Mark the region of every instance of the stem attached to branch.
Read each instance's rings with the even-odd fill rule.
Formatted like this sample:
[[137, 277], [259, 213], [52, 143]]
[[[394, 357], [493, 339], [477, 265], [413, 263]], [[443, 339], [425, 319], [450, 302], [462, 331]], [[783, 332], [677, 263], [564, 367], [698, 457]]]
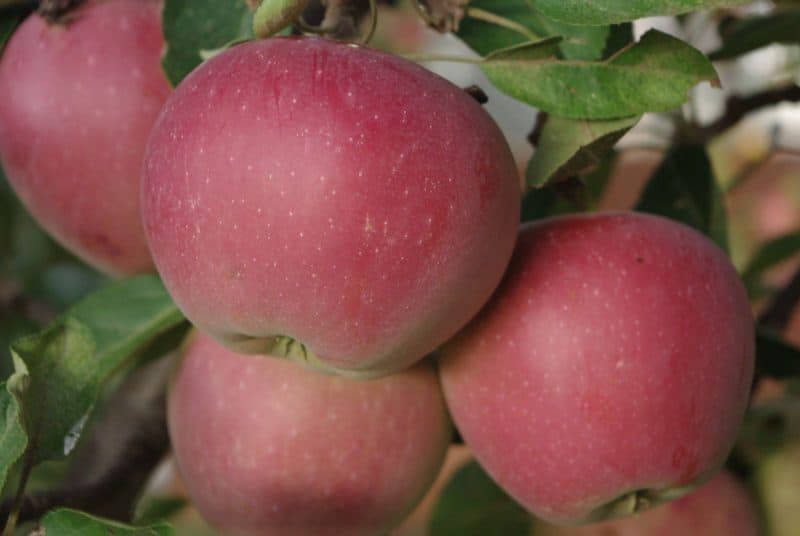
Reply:
[[800, 86], [793, 84], [786, 87], [766, 91], [745, 97], [733, 96], [727, 99], [725, 115], [707, 126], [696, 126], [692, 132], [696, 138], [702, 141], [708, 141], [724, 132], [735, 125], [751, 112], [767, 106], [778, 104], [784, 102], [800, 102]]
[[257, 38], [266, 38], [278, 32], [299, 18], [303, 11], [308, 7], [310, 0], [264, 0], [256, 7], [253, 18], [253, 31]]

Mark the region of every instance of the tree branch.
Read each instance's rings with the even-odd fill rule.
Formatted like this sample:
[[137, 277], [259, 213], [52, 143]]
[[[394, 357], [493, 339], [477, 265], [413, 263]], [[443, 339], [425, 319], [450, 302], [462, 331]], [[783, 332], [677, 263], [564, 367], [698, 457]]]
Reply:
[[464, 18], [469, 0], [413, 0], [418, 9], [419, 14], [429, 26], [442, 33], [454, 32], [458, 30], [461, 20]]
[[725, 112], [723, 116], [709, 125], [696, 128], [695, 134], [699, 139], [707, 141], [734, 126], [751, 112], [770, 105], [774, 105], [783, 102], [800, 102], [800, 86], [795, 84], [785, 87], [766, 91], [745, 97], [739, 97], [733, 96], [727, 99]]
[[800, 301], [800, 268], [793, 276], [789, 283], [776, 295], [763, 312], [759, 315], [758, 322], [761, 325], [777, 333], [782, 333], [787, 327], [791, 319], [792, 314]]
[[7, 312], [11, 314], [19, 314], [31, 320], [40, 326], [44, 326], [55, 320], [58, 314], [56, 310], [44, 302], [35, 299], [25, 294], [15, 282], [6, 280], [0, 280], [0, 320], [4, 317]]

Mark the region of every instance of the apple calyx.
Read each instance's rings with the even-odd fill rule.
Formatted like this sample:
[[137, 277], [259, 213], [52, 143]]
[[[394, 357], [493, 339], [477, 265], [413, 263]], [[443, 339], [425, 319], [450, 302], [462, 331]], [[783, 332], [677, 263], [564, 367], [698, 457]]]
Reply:
[[334, 366], [328, 361], [322, 359], [305, 345], [293, 337], [286, 335], [275, 335], [264, 337], [240, 336], [233, 338], [224, 336], [224, 344], [235, 349], [236, 353], [264, 355], [269, 358], [285, 358], [291, 361], [325, 374], [335, 375], [351, 379], [365, 380], [378, 378], [387, 375], [382, 371], [370, 371], [342, 368]]
[[595, 509], [584, 519], [580, 520], [580, 523], [590, 523], [631, 516], [642, 513], [652, 508], [672, 500], [677, 499], [689, 493], [698, 487], [698, 483], [693, 483], [687, 486], [661, 489], [641, 489], [632, 491], [620, 496], [616, 499]]

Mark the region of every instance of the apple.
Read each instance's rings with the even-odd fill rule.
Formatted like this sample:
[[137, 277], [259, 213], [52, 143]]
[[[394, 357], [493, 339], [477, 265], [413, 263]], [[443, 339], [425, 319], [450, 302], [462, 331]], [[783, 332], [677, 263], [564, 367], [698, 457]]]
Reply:
[[319, 368], [361, 377], [385, 375], [416, 362], [457, 332], [483, 305], [500, 280], [512, 252], [518, 224], [520, 195], [514, 160], [500, 129], [470, 96], [447, 81], [406, 60], [374, 50], [318, 38], [273, 38], [234, 46], [201, 65], [182, 82], [169, 99], [151, 134], [145, 159], [142, 200], [145, 229], [158, 271], [176, 303], [194, 324], [237, 352], [292, 356]]
[[667, 503], [633, 517], [577, 527], [554, 526], [541, 522], [536, 523], [534, 534], [540, 536], [726, 536], [757, 536], [761, 534], [759, 517], [754, 503], [747, 489], [729, 473], [723, 471], [710, 481], [682, 498]]
[[168, 398], [169, 432], [180, 473], [192, 502], [206, 519], [225, 534], [338, 535], [380, 534], [399, 524], [429, 489], [444, 459], [452, 430], [433, 364], [427, 360], [391, 377], [366, 381], [321, 374], [284, 359], [235, 354], [199, 332], [189, 342], [170, 387]]
[[744, 288], [725, 254], [698, 232], [674, 221], [651, 215], [622, 212], [565, 216], [523, 226], [507, 275], [485, 310], [442, 350], [441, 374], [445, 396], [456, 425], [478, 461], [511, 496], [538, 517], [560, 524], [585, 522], [630, 514], [685, 493], [711, 477], [721, 466], [732, 447], [746, 407], [754, 368], [754, 325]]
[[12, 187], [34, 218], [62, 244], [91, 265], [109, 274], [122, 275], [153, 269], [141, 221], [139, 195], [142, 160], [149, 132], [171, 88], [159, 65], [164, 42], [160, 25], [161, 0], [89, 0], [70, 13], [65, 22], [49, 24], [36, 13], [28, 17], [11, 37], [0, 60], [0, 159]]

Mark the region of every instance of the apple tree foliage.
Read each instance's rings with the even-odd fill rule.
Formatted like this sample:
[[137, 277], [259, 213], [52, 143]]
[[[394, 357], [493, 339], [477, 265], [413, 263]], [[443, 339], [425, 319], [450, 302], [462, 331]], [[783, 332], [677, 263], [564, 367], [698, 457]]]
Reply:
[[[454, 34], [476, 53], [471, 59], [498, 90], [541, 111], [530, 139], [536, 149], [525, 170], [527, 192], [523, 200], [523, 221], [564, 213], [592, 210], [605, 188], [616, 153], [615, 144], [647, 114], [657, 114], [673, 126], [661, 161], [638, 200], [636, 209], [677, 219], [709, 235], [724, 250], [728, 245], [726, 204], [727, 187], [718, 180], [708, 154], [709, 144], [751, 112], [788, 100], [800, 101], [797, 83], [790, 79], [774, 82], [755, 95], [729, 96], [721, 89], [716, 97], [724, 106], [721, 118], [703, 124], [693, 117], [687, 102], [697, 85], [721, 86], [717, 68], [767, 46], [791, 47], [799, 44], [800, 4], [790, 1], [776, 2], [768, 10], [748, 8], [742, 0], [471, 0]], [[167, 519], [184, 505], [181, 501], [168, 502], [139, 497], [144, 480], [128, 495], [128, 513], [115, 516], [93, 506], [103, 502], [102, 486], [83, 486], [76, 474], [90, 470], [81, 449], [100, 440], [92, 434], [129, 378], [178, 347], [188, 325], [154, 274], [111, 281], [82, 264], [37, 228], [2, 178], [0, 188], [0, 484], [3, 491], [0, 521], [8, 535], [24, 513], [29, 495], [51, 500], [49, 511], [36, 520], [47, 534], [173, 534]], [[245, 0], [165, 0], [162, 26], [167, 45], [161, 66], [174, 86], [198, 64], [229, 44], [253, 38], [253, 11]], [[766, 242], [740, 271], [753, 299], [769, 303], [758, 332], [757, 369], [760, 377], [790, 379], [800, 375], [800, 351], [784, 341], [781, 333], [800, 295], [798, 276], [783, 290], [765, 287], [763, 273], [800, 252], [800, 233], [791, 233]], [[525, 534], [532, 522], [473, 462], [463, 467], [445, 488], [428, 526], [432, 534]], [[688, 40], [653, 29], [635, 39], [632, 22], [650, 16], [673, 16], [679, 28], [700, 16], [704, 31], [718, 35], [718, 47], [703, 53]], [[752, 413], [742, 431], [742, 444], [773, 449], [785, 439], [782, 432], [762, 425], [774, 414]], [[0, 1], [0, 47], [5, 43], [36, 2]], [[748, 458], [734, 456], [733, 468], [748, 475]]]

